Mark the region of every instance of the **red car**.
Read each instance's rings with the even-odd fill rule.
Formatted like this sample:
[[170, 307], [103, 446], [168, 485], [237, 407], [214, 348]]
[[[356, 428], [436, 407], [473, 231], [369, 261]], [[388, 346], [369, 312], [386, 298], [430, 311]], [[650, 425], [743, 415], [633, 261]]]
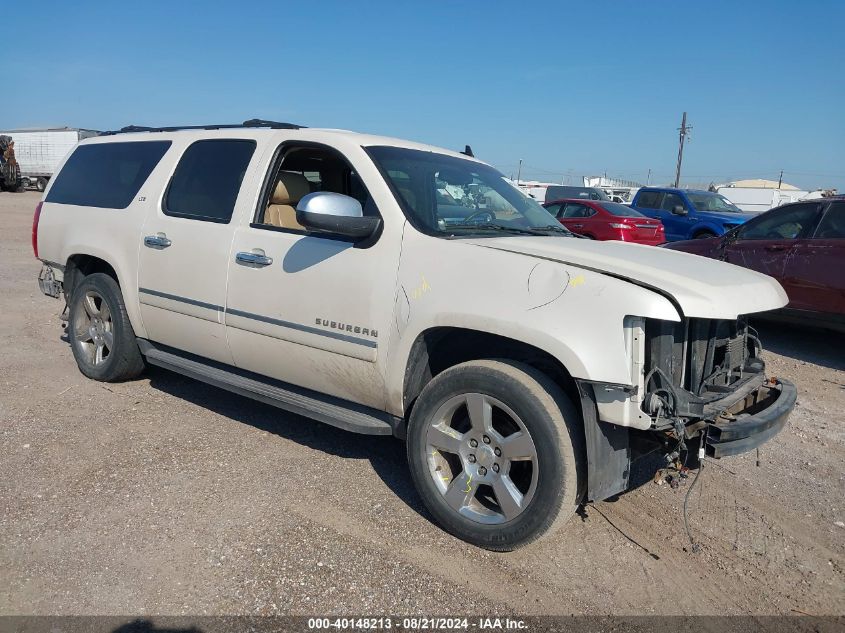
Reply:
[[845, 331], [845, 196], [789, 204], [774, 208], [750, 220], [720, 237], [674, 242], [663, 247], [719, 259], [770, 275], [779, 281], [789, 297], [789, 304], [780, 314], [792, 320], [797, 317], [803, 323], [812, 323]]
[[660, 220], [648, 218], [639, 212], [625, 205], [611, 201], [578, 199], [563, 199], [546, 203], [542, 205], [551, 213], [568, 229], [574, 233], [596, 240], [616, 240], [651, 245], [659, 245], [666, 241], [663, 226]]

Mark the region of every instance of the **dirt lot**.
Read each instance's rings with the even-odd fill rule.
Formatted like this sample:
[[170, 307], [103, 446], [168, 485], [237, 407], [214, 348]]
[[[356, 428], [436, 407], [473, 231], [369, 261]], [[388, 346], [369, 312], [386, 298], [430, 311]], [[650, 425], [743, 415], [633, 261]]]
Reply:
[[590, 504], [561, 531], [511, 555], [487, 553], [450, 537], [433, 524], [409, 482], [402, 443], [392, 439], [357, 436], [261, 405], [164, 371], [153, 370], [135, 382], [109, 386], [84, 379], [77, 370], [59, 324], [60, 302], [40, 295], [35, 281], [39, 268], [30, 249], [31, 218], [37, 194], [0, 194], [0, 539], [0, 614], [323, 614], [428, 614], [518, 612], [524, 614], [844, 614], [845, 602], [845, 339], [789, 326], [760, 326], [771, 371], [799, 384], [799, 405], [786, 430], [764, 448], [759, 468], [752, 454], [707, 466], [691, 499], [691, 527], [703, 550], [692, 554], [680, 518], [685, 489], [647, 482], [613, 502]]

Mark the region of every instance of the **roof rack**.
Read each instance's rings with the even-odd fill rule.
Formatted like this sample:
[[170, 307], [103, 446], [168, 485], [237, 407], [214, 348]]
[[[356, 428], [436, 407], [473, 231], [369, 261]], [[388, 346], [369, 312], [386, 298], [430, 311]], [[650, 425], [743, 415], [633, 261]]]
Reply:
[[208, 130], [225, 129], [248, 128], [292, 129], [300, 129], [306, 127], [290, 123], [271, 121], [260, 119], [251, 119], [239, 124], [203, 125], [193, 126], [151, 127], [130, 125], [115, 131], [109, 131], [101, 132], [100, 135], [112, 135], [125, 133], [148, 132], [167, 132], [185, 130]]

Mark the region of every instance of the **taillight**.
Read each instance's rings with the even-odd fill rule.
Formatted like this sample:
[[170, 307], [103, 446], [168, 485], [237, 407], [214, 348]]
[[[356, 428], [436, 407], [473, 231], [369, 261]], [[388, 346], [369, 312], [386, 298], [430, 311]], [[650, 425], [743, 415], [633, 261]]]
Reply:
[[36, 207], [33, 219], [32, 230], [32, 246], [35, 258], [38, 258], [38, 228], [43, 202], [39, 202]]

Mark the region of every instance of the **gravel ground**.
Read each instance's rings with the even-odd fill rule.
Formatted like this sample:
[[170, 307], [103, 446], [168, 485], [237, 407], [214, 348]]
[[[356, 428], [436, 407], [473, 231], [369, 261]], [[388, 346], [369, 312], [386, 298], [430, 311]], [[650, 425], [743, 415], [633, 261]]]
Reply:
[[594, 614], [845, 614], [845, 468], [845, 340], [840, 336], [781, 325], [760, 325], [771, 373], [793, 379], [799, 386], [799, 404], [786, 429], [763, 449], [759, 468], [753, 454], [710, 463], [691, 498], [691, 529], [703, 550], [692, 554], [680, 519], [685, 489], [646, 482], [614, 501], [587, 505], [563, 530], [513, 554], [481, 551], [449, 536], [432, 523], [410, 483], [402, 444], [394, 439], [357, 436], [244, 399], [164, 371], [152, 370], [134, 382], [108, 385], [86, 380], [77, 370], [59, 324], [60, 302], [40, 295], [36, 282], [39, 267], [30, 250], [31, 219], [38, 195], [0, 193], [0, 582], [0, 614], [447, 614], [451, 613]]

